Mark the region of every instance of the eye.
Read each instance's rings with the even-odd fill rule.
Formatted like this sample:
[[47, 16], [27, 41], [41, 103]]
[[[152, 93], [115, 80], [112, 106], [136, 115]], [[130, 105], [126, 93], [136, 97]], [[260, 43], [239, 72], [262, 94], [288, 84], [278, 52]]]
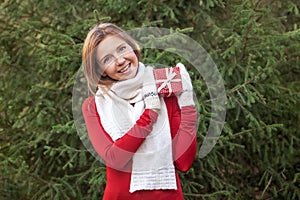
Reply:
[[119, 50], [120, 51], [124, 51], [126, 48], [126, 46], [121, 46]]
[[111, 57], [109, 56], [108, 56], [103, 59], [103, 63], [106, 64], [110, 62], [111, 61]]

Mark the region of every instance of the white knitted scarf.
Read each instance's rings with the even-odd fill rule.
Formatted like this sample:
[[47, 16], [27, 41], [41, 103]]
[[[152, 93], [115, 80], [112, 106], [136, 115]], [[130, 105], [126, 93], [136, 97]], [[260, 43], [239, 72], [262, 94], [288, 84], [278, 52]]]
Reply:
[[[172, 144], [167, 109], [162, 96], [161, 99], [161, 110], [156, 123], [153, 126], [151, 133], [146, 138], [133, 157], [132, 170], [130, 185], [130, 191], [131, 193], [138, 190], [173, 189], [177, 189], [175, 173], [172, 156]], [[105, 130], [111, 137], [113, 141], [115, 141], [120, 138], [132, 128], [143, 112], [145, 108], [142, 92], [143, 76], [146, 67], [140, 62], [137, 74], [134, 78], [116, 83], [111, 87], [109, 91], [105, 91], [101, 88], [97, 91], [95, 99], [97, 110], [100, 116], [101, 122]]]

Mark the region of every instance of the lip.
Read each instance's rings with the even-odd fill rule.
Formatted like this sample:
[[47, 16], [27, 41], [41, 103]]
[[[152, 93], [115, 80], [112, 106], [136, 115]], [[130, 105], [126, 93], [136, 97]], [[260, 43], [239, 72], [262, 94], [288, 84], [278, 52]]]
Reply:
[[119, 70], [118, 69], [118, 73], [125, 74], [131, 71], [130, 68], [131, 70], [131, 63], [128, 63], [126, 66]]

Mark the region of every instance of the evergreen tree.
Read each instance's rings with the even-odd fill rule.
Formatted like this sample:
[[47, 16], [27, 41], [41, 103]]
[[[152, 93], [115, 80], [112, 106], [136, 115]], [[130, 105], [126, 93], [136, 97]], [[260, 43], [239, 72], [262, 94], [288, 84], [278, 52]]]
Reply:
[[[300, 2], [295, 0], [246, 0], [204, 0], [196, 1], [172, 0], [168, 1], [152, 0], [127, 1], [123, 0], [68, 1], [13, 0], [1, 2], [0, 25], [1, 29], [0, 108], [0, 199], [98, 199], [102, 196], [105, 185], [105, 167], [84, 146], [77, 133], [72, 114], [72, 91], [74, 82], [81, 64], [81, 53], [83, 41], [89, 29], [99, 22], [113, 22], [127, 30], [139, 27], [155, 26], [181, 32], [192, 38], [204, 47], [211, 56], [222, 75], [225, 85], [228, 100], [226, 121], [222, 134], [213, 150], [204, 158], [196, 158], [192, 168], [188, 173], [181, 174], [183, 191], [186, 199], [299, 199], [300, 153], [300, 109], [299, 105], [300, 45]], [[190, 68], [193, 83], [199, 102], [198, 147], [202, 144], [211, 115], [210, 97], [204, 81], [198, 72]], [[150, 63], [161, 63], [169, 65], [181, 57], [168, 52], [143, 49], [144, 61]]]

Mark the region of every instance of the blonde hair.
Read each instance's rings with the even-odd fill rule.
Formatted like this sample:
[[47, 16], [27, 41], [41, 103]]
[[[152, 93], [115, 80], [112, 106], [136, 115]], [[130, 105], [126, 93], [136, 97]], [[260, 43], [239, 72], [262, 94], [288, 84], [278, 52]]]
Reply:
[[109, 86], [115, 81], [108, 76], [104, 77], [102, 76], [104, 68], [103, 70], [97, 61], [96, 51], [96, 47], [108, 36], [112, 36], [113, 35], [123, 39], [126, 43], [130, 45], [134, 52], [137, 57], [138, 61], [140, 60], [140, 50], [138, 45], [134, 39], [132, 38], [124, 31], [119, 27], [111, 23], [104, 23], [97, 26], [90, 30], [84, 42], [82, 54], [82, 60], [84, 72], [85, 76], [87, 80], [89, 90], [94, 94], [95, 89], [100, 85], [105, 86]]

